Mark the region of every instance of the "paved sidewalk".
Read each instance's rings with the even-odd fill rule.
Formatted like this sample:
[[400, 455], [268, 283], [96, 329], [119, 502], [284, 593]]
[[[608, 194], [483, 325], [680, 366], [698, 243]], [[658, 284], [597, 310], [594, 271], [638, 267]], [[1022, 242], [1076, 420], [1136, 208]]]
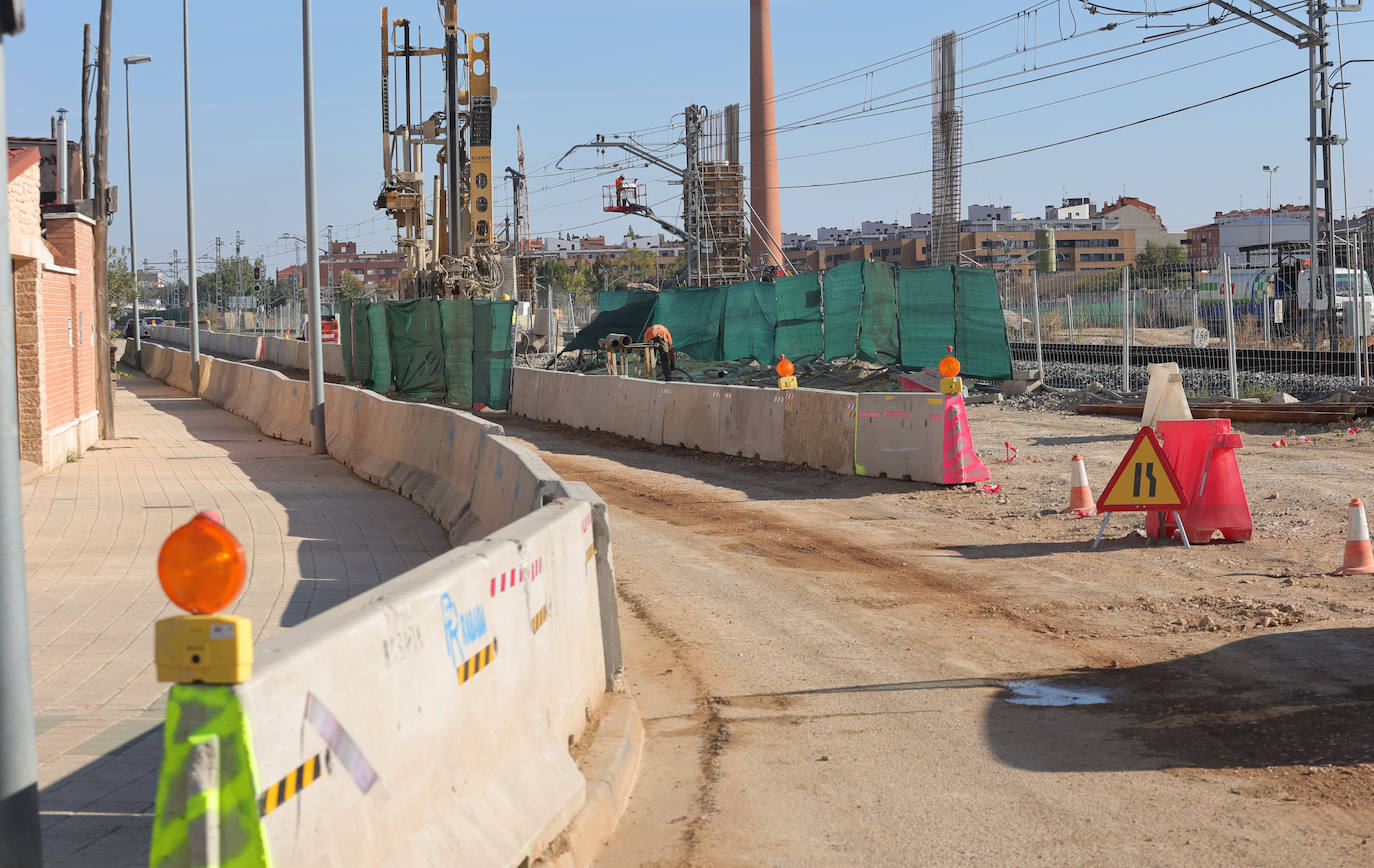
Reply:
[[251, 618], [259, 641], [448, 550], [446, 535], [419, 507], [400, 496], [364, 482], [329, 457], [312, 455], [307, 447], [267, 438], [251, 423], [140, 374], [121, 380], [116, 393], [117, 440], [104, 441], [76, 461], [23, 486], [24, 522], [45, 860], [46, 866], [146, 866], [161, 748], [165, 686], [154, 679], [153, 622], [178, 613], [161, 592], [155, 573], [156, 555], [167, 534], [201, 509], [218, 509], [244, 546], [251, 565], [246, 588], [232, 611]]

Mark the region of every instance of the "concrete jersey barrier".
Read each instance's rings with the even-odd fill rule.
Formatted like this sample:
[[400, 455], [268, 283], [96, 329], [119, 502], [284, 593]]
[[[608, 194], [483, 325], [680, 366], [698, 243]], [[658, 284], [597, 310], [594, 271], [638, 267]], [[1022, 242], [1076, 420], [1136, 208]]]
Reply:
[[[258, 335], [245, 335], [201, 330], [199, 338], [201, 353], [236, 360], [242, 359], [264, 361], [287, 368], [302, 370], [309, 370], [309, 341]], [[148, 333], [151, 340], [180, 347], [189, 347], [189, 327], [153, 326]], [[340, 344], [327, 342], [322, 345], [324, 375], [342, 379], [344, 375], [342, 350]]]
[[[591, 507], [569, 499], [551, 504], [483, 541], [452, 551], [257, 646], [253, 680], [233, 687], [178, 686], [169, 700], [167, 744], [154, 827], [153, 867], [203, 863], [193, 842], [217, 839], [220, 864], [337, 865], [513, 865], [550, 844], [586, 799], [586, 784], [568, 752], [600, 701], [604, 684]], [[251, 760], [229, 781], [225, 762], [211, 764], [214, 780], [196, 768], [194, 746], [214, 738], [218, 752]], [[219, 804], [197, 813], [196, 794], [211, 789]], [[219, 731], [225, 708], [234, 709], [242, 724]]]
[[[496, 425], [449, 408], [393, 401], [362, 389], [327, 385], [325, 406], [330, 453], [366, 479], [396, 490], [427, 508], [462, 546], [257, 646], [254, 678], [237, 686], [176, 685], [169, 695], [151, 864], [155, 866], [420, 864], [515, 865], [541, 853], [572, 819], [591, 812], [586, 782], [567, 752], [615, 682], [622, 661], [606, 505], [585, 485], [565, 482]], [[256, 423], [267, 434], [308, 442], [306, 385], [267, 368], [203, 356], [202, 396]], [[151, 343], [143, 348], [145, 370], [169, 383], [189, 376], [189, 353]]]
[[855, 393], [798, 388], [788, 390], [675, 382], [515, 368], [510, 411], [537, 420], [609, 432], [654, 443], [789, 463], [844, 474], [888, 477], [941, 484], [975, 483], [991, 476], [974, 451], [971, 428], [961, 396], [924, 393]]

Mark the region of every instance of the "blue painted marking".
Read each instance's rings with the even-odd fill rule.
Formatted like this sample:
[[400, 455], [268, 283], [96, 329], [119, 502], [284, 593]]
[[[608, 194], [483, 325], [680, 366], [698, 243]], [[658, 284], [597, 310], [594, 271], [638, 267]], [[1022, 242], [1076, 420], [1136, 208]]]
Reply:
[[450, 443], [454, 442], [455, 436], [455, 429], [451, 427], [450, 429], [448, 438]]
[[495, 475], [498, 480], [503, 479], [503, 466], [500, 460], [498, 458], [498, 463], [495, 471]]
[[454, 602], [449, 594], [445, 593], [441, 599], [441, 608], [446, 650], [454, 669], [456, 669], [460, 661], [465, 658], [460, 637], [460, 620]]
[[519, 499], [520, 490], [521, 484], [521, 480], [517, 479], [513, 496], [513, 500], [518, 501]]
[[487, 626], [483, 607], [480, 605], [460, 615], [461, 632], [464, 642], [469, 643], [477, 641], [487, 633]]
[[354, 407], [355, 411], [359, 409], [359, 405], [360, 405], [359, 399], [355, 398], [355, 405]]

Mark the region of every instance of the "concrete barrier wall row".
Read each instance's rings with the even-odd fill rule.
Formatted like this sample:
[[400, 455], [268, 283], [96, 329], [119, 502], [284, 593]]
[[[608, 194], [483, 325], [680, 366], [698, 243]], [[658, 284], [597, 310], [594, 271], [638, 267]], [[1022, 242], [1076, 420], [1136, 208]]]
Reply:
[[[937, 483], [968, 482], [979, 476], [961, 397], [921, 393], [852, 393], [798, 388], [787, 390], [660, 381], [516, 368], [514, 375], [511, 412], [539, 420], [612, 433], [648, 442], [789, 463], [844, 474], [880, 476]], [[953, 430], [968, 447], [949, 442]]]
[[[325, 410], [330, 453], [363, 477], [407, 495], [435, 515], [462, 546], [256, 646], [253, 679], [233, 687], [176, 686], [171, 693], [154, 837], [152, 865], [211, 864], [187, 848], [208, 839], [219, 840], [218, 865], [262, 851], [278, 865], [412, 864], [515, 865], [542, 852], [586, 804], [587, 784], [569, 754], [620, 668], [620, 646], [606, 507], [587, 486], [565, 482], [496, 425], [449, 408], [399, 402], [354, 387], [327, 385]], [[279, 437], [306, 442], [310, 437], [307, 385], [254, 365], [202, 357], [203, 396]], [[170, 383], [189, 380], [189, 353], [151, 343], [144, 346], [144, 369]], [[303, 765], [323, 772], [281, 809], [263, 812], [267, 792], [289, 778], [296, 793]], [[206, 789], [206, 749], [211, 741], [218, 815], [188, 810]], [[247, 784], [235, 764], [236, 757], [252, 768]]]
[[[202, 353], [234, 359], [254, 359], [293, 369], [309, 370], [309, 342], [270, 336], [244, 335], [200, 330], [200, 348]], [[152, 326], [149, 334], [151, 340], [180, 347], [189, 347], [189, 328], [172, 326]], [[324, 374], [340, 378], [344, 376], [342, 348], [338, 343], [326, 342], [322, 347]]]

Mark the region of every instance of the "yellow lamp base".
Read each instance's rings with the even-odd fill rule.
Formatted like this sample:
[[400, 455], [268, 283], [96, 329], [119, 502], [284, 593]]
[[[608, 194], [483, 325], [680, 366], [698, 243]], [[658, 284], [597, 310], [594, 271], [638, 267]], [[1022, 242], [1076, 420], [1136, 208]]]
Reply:
[[155, 659], [158, 681], [181, 683], [231, 684], [246, 682], [251, 677], [253, 657], [251, 621], [245, 617], [222, 614], [208, 615], [184, 615], [157, 621], [155, 636]]
[[941, 393], [946, 395], [957, 394], [962, 394], [963, 390], [962, 378], [958, 377], [942, 377], [940, 385]]
[[778, 387], [783, 390], [797, 388], [797, 381], [795, 375], [779, 378]]

